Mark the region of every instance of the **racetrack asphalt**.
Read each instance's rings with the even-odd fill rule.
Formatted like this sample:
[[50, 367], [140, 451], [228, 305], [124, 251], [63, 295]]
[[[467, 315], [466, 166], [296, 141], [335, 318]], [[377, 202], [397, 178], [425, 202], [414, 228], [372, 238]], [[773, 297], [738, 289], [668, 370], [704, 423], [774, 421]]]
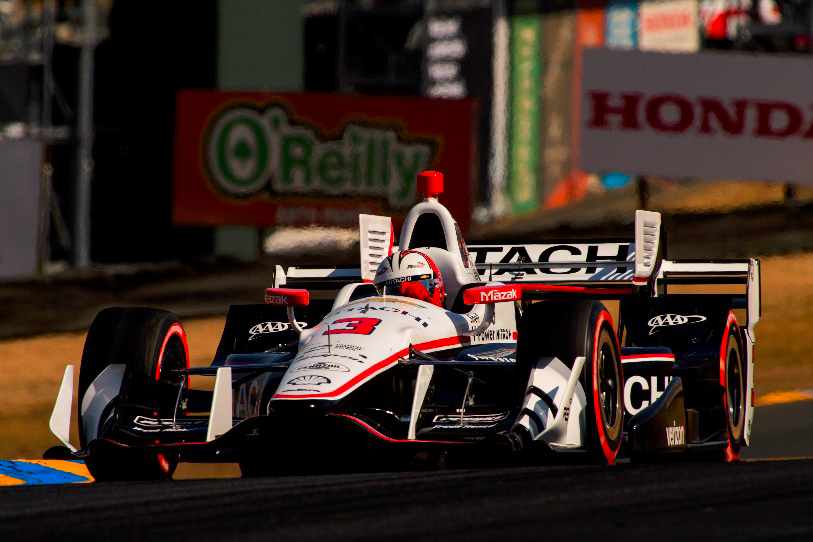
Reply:
[[728, 541], [733, 540], [810, 540], [813, 536], [813, 460], [739, 462], [734, 464], [684, 463], [602, 466], [547, 466], [478, 470], [379, 473], [222, 480], [189, 480], [158, 483], [105, 483], [7, 488], [0, 490], [0, 540], [254, 540], [295, 541], [504, 540], [635, 540], [637, 536], [652, 540]]

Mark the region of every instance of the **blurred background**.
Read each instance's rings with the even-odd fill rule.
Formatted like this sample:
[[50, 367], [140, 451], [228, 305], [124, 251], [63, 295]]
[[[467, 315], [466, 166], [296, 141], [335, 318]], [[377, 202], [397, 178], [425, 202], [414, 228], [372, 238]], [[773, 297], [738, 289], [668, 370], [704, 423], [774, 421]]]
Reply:
[[[813, 366], [807, 363], [813, 300], [813, 209], [812, 10], [806, 0], [0, 0], [0, 339], [1, 395], [14, 405], [0, 420], [23, 436], [47, 416], [65, 363], [79, 363], [84, 332], [98, 310], [110, 305], [151, 305], [175, 311], [202, 335], [199, 364], [216, 345], [223, 320], [197, 321], [201, 316], [223, 317], [230, 303], [259, 302], [276, 263], [357, 263], [357, 215], [363, 213], [392, 215], [397, 228], [415, 199], [414, 174], [430, 168], [444, 172], [447, 192], [440, 198], [459, 222], [467, 240], [630, 236], [636, 207], [663, 212], [671, 258], [760, 257], [763, 262], [763, 318], [757, 329], [757, 393], [813, 388]], [[69, 345], [30, 342], [43, 333], [69, 332]], [[33, 455], [51, 436], [1, 452]]]
[[[387, 213], [399, 219], [415, 200], [409, 177], [421, 169], [439, 169], [447, 175], [447, 193], [455, 192], [452, 210], [470, 238], [522, 226], [526, 229], [629, 220], [631, 208], [704, 212], [784, 202], [792, 210], [809, 201], [805, 179], [779, 166], [790, 162], [808, 172], [810, 151], [789, 144], [808, 144], [811, 112], [805, 100], [794, 110], [739, 110], [736, 98], [759, 98], [762, 88], [751, 84], [770, 78], [761, 59], [809, 68], [812, 29], [810, 0], [235, 0], [176, 0], [169, 2], [122, 0], [0, 0], [0, 279], [42, 276], [101, 265], [233, 258], [254, 262], [280, 247], [279, 228], [313, 225], [355, 228], [357, 212]], [[710, 110], [699, 104], [687, 133], [705, 149], [701, 124], [720, 135], [740, 115], [774, 115], [768, 136], [725, 151], [745, 167], [729, 167], [722, 152], [691, 153], [693, 142], [672, 141], [632, 151], [632, 158], [615, 165], [606, 155], [620, 154], [612, 146], [589, 137], [591, 86], [618, 91], [606, 98], [608, 137], [621, 141], [625, 120], [618, 111], [625, 91], [643, 93], [639, 122], [649, 120], [656, 88], [645, 88], [600, 60], [598, 66], [584, 55], [594, 48], [617, 51], [611, 61], [641, 75], [644, 87], [664, 77], [646, 71], [648, 58], [667, 51], [684, 60], [669, 72], [699, 83], [698, 96], [717, 95], [723, 110]], [[677, 98], [660, 102], [661, 128], [680, 127], [690, 95], [673, 88]], [[696, 163], [694, 170], [654, 166], [664, 155]], [[640, 131], [645, 138], [677, 134], [651, 125]], [[711, 72], [721, 66], [735, 70], [720, 83]], [[798, 71], [788, 74], [796, 87], [809, 88]], [[779, 134], [795, 120], [801, 114], [797, 134]], [[748, 125], [733, 136], [749, 140]], [[774, 103], [795, 103], [780, 92]], [[734, 188], [718, 181], [750, 181]], [[712, 51], [727, 57], [707, 63]], [[597, 147], [606, 148], [602, 157], [590, 156]], [[748, 157], [766, 146], [765, 155]], [[783, 86], [775, 80], [766, 91]]]

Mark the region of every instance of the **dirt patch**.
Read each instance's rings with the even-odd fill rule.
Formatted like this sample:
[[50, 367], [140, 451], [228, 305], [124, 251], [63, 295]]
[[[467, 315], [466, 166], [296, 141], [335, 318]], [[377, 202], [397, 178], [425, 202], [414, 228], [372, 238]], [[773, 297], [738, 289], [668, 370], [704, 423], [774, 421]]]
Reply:
[[[86, 332], [74, 332], [14, 340], [0, 341], [0, 370], [4, 376], [0, 381], [0, 395], [3, 399], [3, 408], [0, 412], [0, 458], [40, 458], [43, 451], [58, 443], [48, 430], [48, 420], [66, 364], [75, 364], [77, 377]], [[756, 361], [755, 380], [756, 393], [759, 397], [775, 391], [813, 388], [813, 363], [809, 355], [813, 340], [810, 324], [813, 319], [813, 253], [784, 257], [770, 257], [762, 259], [762, 317], [756, 329], [755, 357]], [[184, 324], [188, 337], [192, 365], [208, 365], [213, 357], [224, 325], [224, 315], [210, 318], [185, 320]], [[73, 442], [79, 441], [74, 428]]]

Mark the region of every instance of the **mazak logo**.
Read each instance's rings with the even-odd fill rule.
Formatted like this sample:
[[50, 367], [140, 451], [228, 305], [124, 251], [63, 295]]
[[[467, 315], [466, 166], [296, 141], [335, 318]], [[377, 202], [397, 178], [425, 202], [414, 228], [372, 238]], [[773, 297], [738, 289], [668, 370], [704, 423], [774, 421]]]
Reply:
[[[279, 333], [291, 329], [291, 326], [289, 322], [263, 322], [252, 327], [249, 331], [250, 335], [249, 340], [251, 340], [262, 334]], [[307, 322], [297, 322], [297, 324], [303, 327], [307, 326]]]
[[515, 287], [514, 289], [504, 290], [491, 290], [487, 292], [481, 292], [480, 299], [481, 302], [492, 302], [516, 300], [520, 299], [519, 292]]
[[286, 295], [278, 294], [266, 294], [265, 300], [266, 304], [286, 306], [288, 303], [288, 298]]
[[436, 144], [430, 139], [406, 142], [395, 130], [353, 123], [348, 124], [337, 138], [329, 137], [317, 128], [292, 122], [286, 110], [278, 106], [257, 109], [245, 106], [237, 106], [226, 110], [209, 124], [203, 144], [208, 172], [212, 183], [221, 192], [230, 197], [249, 198], [261, 193], [309, 195], [315, 194], [341, 196], [362, 195], [386, 199], [393, 208], [409, 207], [414, 201], [416, 174], [431, 168]]
[[700, 315], [689, 315], [667, 314], [653, 316], [646, 324], [651, 327], [649, 335], [653, 334], [661, 327], [667, 327], [702, 322], [708, 319], [704, 316]]

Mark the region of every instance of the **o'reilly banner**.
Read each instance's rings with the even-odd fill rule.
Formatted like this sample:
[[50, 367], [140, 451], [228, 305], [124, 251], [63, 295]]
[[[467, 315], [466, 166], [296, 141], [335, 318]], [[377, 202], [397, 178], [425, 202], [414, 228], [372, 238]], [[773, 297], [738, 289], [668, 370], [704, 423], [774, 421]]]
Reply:
[[356, 97], [310, 94], [277, 94], [206, 91], [184, 91], [179, 94], [176, 139], [174, 218], [177, 224], [198, 225], [244, 224], [257, 226], [318, 224], [355, 226], [358, 213], [388, 214], [398, 220], [415, 201], [415, 177], [421, 170], [436, 169], [445, 173], [447, 198], [441, 198], [464, 227], [468, 223], [471, 210], [472, 162], [475, 150], [475, 106], [472, 100], [447, 100]]

